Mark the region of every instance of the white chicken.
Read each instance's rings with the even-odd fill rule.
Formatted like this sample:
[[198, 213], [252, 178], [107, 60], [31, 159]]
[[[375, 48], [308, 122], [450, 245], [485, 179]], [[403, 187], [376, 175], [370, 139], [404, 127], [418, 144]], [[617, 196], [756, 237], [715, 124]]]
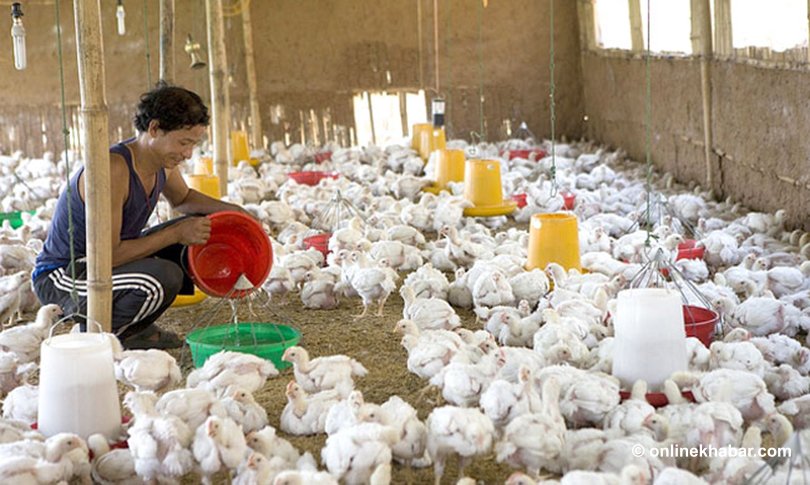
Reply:
[[418, 328], [425, 330], [436, 330], [440, 329], [451, 330], [460, 326], [460, 319], [450, 304], [446, 301], [439, 298], [417, 298], [414, 291], [410, 286], [404, 285], [400, 289], [400, 294], [404, 301], [403, 314], [403, 318], [414, 322]]
[[143, 483], [143, 479], [138, 476], [135, 470], [134, 460], [130, 449], [119, 449], [111, 450], [107, 440], [102, 434], [95, 434], [88, 437], [87, 444], [94, 456], [92, 462], [91, 474], [94, 482], [101, 484], [138, 485]]
[[519, 301], [526, 300], [529, 304], [533, 308], [548, 291], [550, 286], [549, 280], [544, 271], [536, 268], [530, 271], [520, 273], [512, 277], [508, 281], [513, 291], [514, 298]]
[[339, 303], [336, 289], [337, 283], [327, 276], [317, 277], [315, 271], [310, 270], [305, 273], [303, 279], [304, 283], [300, 295], [301, 300], [305, 308], [329, 310], [337, 307]]
[[278, 376], [278, 371], [272, 362], [250, 354], [222, 350], [208, 358], [202, 368], [193, 370], [187, 378], [187, 387], [191, 388], [200, 387], [211, 390], [223, 389], [236, 384], [250, 392], [255, 392], [264, 386], [268, 378]]
[[780, 301], [772, 298], [762, 297], [754, 297], [747, 299], [735, 307], [728, 317], [728, 325], [733, 328], [740, 327], [749, 331], [755, 336], [766, 336], [773, 333], [779, 332], [786, 328], [785, 313], [784, 304]]
[[327, 435], [331, 435], [346, 427], [355, 425], [358, 421], [358, 413], [361, 407], [365, 404], [362, 392], [358, 390], [354, 390], [344, 399], [338, 403], [330, 407], [325, 420], [325, 431]]
[[124, 384], [134, 388], [137, 392], [146, 391], [164, 392], [182, 381], [182, 375], [175, 358], [165, 351], [156, 349], [134, 350], [124, 351], [115, 363], [115, 371], [116, 379]]
[[30, 323], [9, 328], [0, 332], [0, 350], [15, 353], [21, 363], [34, 362], [39, 358], [41, 342], [46, 338], [51, 327], [62, 314], [61, 306], [54, 304], [42, 306], [38, 311], [35, 321]]
[[536, 391], [531, 370], [528, 366], [521, 366], [519, 370], [519, 383], [513, 383], [502, 379], [494, 380], [481, 395], [479, 404], [484, 413], [491, 419], [496, 428], [501, 429], [507, 425], [516, 418], [522, 415], [532, 413], [538, 413], [542, 411], [542, 403], [540, 395]]
[[282, 412], [280, 420], [281, 430], [294, 435], [311, 435], [325, 432], [325, 422], [330, 408], [341, 401], [342, 396], [337, 390], [333, 389], [322, 391], [315, 394], [309, 395], [294, 381], [289, 382], [285, 392], [288, 402]]
[[427, 420], [428, 433], [427, 444], [427, 450], [434, 464], [435, 485], [439, 485], [443, 474], [447, 457], [451, 455], [459, 455], [459, 477], [464, 476], [464, 468], [474, 456], [485, 454], [490, 450], [495, 430], [491, 420], [477, 409], [443, 406], [432, 411]]
[[473, 302], [476, 307], [483, 306], [490, 307], [513, 304], [515, 297], [511, 286], [505, 275], [499, 271], [493, 271], [489, 277], [479, 277], [476, 281], [472, 291]]
[[714, 341], [710, 347], [710, 353], [709, 368], [713, 370], [722, 368], [744, 370], [752, 373], [760, 377], [764, 377], [767, 364], [762, 354], [754, 344], [750, 342], [730, 342]]
[[323, 462], [331, 474], [349, 485], [358, 485], [368, 483], [374, 470], [380, 465], [390, 464], [392, 456], [390, 446], [396, 442], [397, 436], [396, 431], [391, 427], [372, 422], [367, 422], [344, 428], [329, 437], [321, 453]]
[[134, 462], [135, 469], [139, 477], [148, 481], [159, 479], [169, 480], [181, 477], [191, 471], [193, 464], [193, 455], [188, 449], [192, 442], [193, 433], [181, 419], [170, 415], [159, 415], [155, 408], [157, 397], [152, 391], [140, 393], [129, 392], [124, 399], [124, 403], [134, 415], [134, 422], [128, 430], [129, 436], [128, 443]]
[[212, 483], [211, 476], [222, 470], [235, 470], [242, 461], [248, 450], [244, 435], [239, 424], [229, 418], [220, 418], [212, 415], [196, 431], [192, 446], [193, 454], [198, 464], [198, 469], [202, 477], [202, 483], [208, 485]]
[[279, 304], [282, 305], [286, 303], [285, 298], [287, 294], [295, 288], [295, 283], [292, 278], [291, 272], [285, 267], [279, 264], [274, 264], [267, 279], [262, 286], [264, 290], [270, 297], [279, 296], [280, 298]]
[[417, 462], [420, 466], [430, 464], [424, 459], [426, 450], [427, 428], [425, 424], [419, 420], [415, 409], [397, 395], [391, 397], [380, 406], [374, 405], [365, 405], [360, 408], [357, 418], [362, 422], [375, 422], [394, 429], [397, 438], [391, 446], [393, 458], [400, 462], [404, 462], [409, 470]]
[[245, 389], [235, 386], [227, 389], [227, 393], [221, 400], [229, 418], [241, 426], [242, 430], [245, 434], [264, 428], [268, 422], [267, 412], [264, 407], [258, 404], [252, 394]]
[[350, 285], [362, 299], [363, 310], [360, 315], [355, 316], [356, 319], [363, 318], [372, 304], [377, 304], [376, 316], [382, 316], [384, 305], [388, 297], [396, 288], [396, 282], [399, 278], [397, 273], [382, 261], [380, 266], [373, 266], [364, 254], [359, 252], [351, 252], [349, 266], [344, 265], [343, 272], [347, 277]]
[[364, 377], [368, 372], [361, 363], [345, 355], [337, 355], [320, 357], [310, 360], [309, 353], [302, 347], [295, 346], [287, 348], [282, 356], [282, 360], [293, 363], [295, 379], [305, 392], [317, 392], [325, 390], [336, 389], [340, 390], [342, 394], [347, 394], [354, 388], [353, 377]]
[[183, 421], [191, 430], [195, 430], [210, 416], [227, 417], [227, 412], [223, 404], [212, 392], [205, 389], [179, 389], [162, 394], [155, 405], [156, 411], [164, 416], [174, 416]]
[[260, 430], [249, 433], [246, 436], [247, 445], [252, 449], [268, 458], [280, 458], [289, 466], [294, 466], [301, 457], [300, 452], [288, 441], [276, 435], [276, 429], [269, 425]]
[[25, 379], [23, 384], [11, 390], [2, 402], [3, 418], [19, 421], [31, 426], [38, 420], [38, 400], [39, 396], [38, 387], [27, 383]]
[[506, 462], [515, 467], [525, 468], [533, 476], [538, 476], [541, 468], [558, 474], [561, 470], [560, 455], [563, 449], [566, 427], [559, 408], [559, 399], [560, 387], [555, 379], [551, 378], [543, 383], [542, 398], [543, 406], [540, 412], [525, 414], [516, 418], [506, 426], [503, 438], [496, 444], [495, 449], [498, 462]]
[[687, 385], [691, 387], [697, 403], [714, 401], [728, 402], [734, 405], [741, 413], [746, 422], [751, 422], [762, 418], [775, 411], [774, 396], [769, 393], [766, 385], [762, 378], [748, 372], [732, 369], [718, 369], [700, 376], [690, 373], [675, 373], [672, 378], [681, 386]]

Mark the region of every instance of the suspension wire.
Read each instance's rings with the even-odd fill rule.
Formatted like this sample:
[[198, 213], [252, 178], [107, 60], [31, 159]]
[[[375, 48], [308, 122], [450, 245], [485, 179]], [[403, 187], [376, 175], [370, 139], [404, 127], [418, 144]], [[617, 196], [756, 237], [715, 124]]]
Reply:
[[440, 92], [440, 63], [439, 40], [439, 19], [438, 0], [434, 0], [434, 10], [433, 15], [434, 19], [434, 50], [435, 84], [436, 95], [438, 96]]
[[145, 53], [147, 68], [147, 81], [148, 85], [147, 88], [148, 90], [152, 88], [151, 58], [150, 50], [149, 37], [149, 30], [148, 17], [147, 4], [148, 0], [144, 0], [143, 3], [144, 34], [145, 40]]
[[480, 141], [486, 141], [486, 135], [484, 132], [484, 71], [483, 48], [482, 36], [483, 10], [485, 6], [483, 3], [479, 3], [478, 10], [478, 46], [477, 44], [478, 52], [479, 89], [479, 131], [478, 136]]
[[550, 114], [551, 136], [551, 161], [550, 176], [551, 180], [550, 197], [556, 197], [558, 192], [556, 158], [556, 124], [555, 101], [555, 80], [554, 71], [555, 67], [554, 24], [554, 0], [550, 0]]
[[69, 149], [70, 151], [70, 143], [69, 139], [70, 133], [67, 123], [64, 71], [63, 53], [62, 46], [60, 1], [54, 1], [55, 7], [55, 18], [57, 37], [57, 47], [59, 67], [60, 83], [61, 105], [62, 130], [64, 145], [64, 154], [66, 166], [65, 174], [66, 180], [66, 190], [68, 217], [68, 229], [70, 260], [71, 288], [70, 297], [79, 313], [79, 299], [76, 287], [76, 282], [74, 238], [74, 229], [72, 213], [72, 191], [70, 182], [71, 170]]
[[650, 0], [647, 0], [647, 24], [646, 28], [647, 34], [647, 42], [645, 52], [645, 70], [646, 84], [645, 107], [645, 147], [647, 171], [646, 174], [646, 230], [647, 234], [645, 242], [645, 246], [649, 248], [652, 235], [651, 209], [652, 197], [652, 171], [651, 148], [651, 134], [652, 112], [651, 89], [650, 56], [651, 39], [650, 34], [651, 25], [650, 20]]

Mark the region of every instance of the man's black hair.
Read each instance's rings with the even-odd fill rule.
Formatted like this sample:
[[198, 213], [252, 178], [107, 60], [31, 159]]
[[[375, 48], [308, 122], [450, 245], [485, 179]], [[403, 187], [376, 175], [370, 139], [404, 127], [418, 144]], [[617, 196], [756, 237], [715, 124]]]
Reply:
[[155, 88], [141, 96], [134, 119], [135, 128], [141, 132], [147, 131], [151, 120], [157, 120], [160, 129], [164, 131], [171, 131], [201, 125], [207, 126], [209, 122], [208, 110], [198, 94], [178, 86], [171, 86], [161, 81]]

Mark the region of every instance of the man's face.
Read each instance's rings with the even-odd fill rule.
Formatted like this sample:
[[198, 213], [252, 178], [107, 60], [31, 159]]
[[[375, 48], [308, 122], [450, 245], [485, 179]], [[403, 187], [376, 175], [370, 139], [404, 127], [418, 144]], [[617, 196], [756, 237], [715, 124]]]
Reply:
[[161, 157], [164, 163], [164, 168], [169, 169], [173, 169], [191, 157], [194, 147], [199, 144], [206, 132], [206, 128], [203, 124], [194, 126], [170, 131], [164, 131], [157, 127], [153, 132], [152, 148], [156, 150]]

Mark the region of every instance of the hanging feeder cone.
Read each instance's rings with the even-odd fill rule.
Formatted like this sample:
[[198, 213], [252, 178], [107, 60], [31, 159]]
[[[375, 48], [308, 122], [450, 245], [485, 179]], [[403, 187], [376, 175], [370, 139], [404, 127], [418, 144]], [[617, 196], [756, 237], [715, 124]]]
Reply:
[[472, 159], [466, 161], [464, 179], [465, 183], [464, 196], [473, 206], [464, 209], [464, 216], [481, 217], [491, 217], [511, 214], [517, 208], [517, 202], [510, 199], [504, 199], [501, 182], [500, 161], [491, 159]]
[[419, 152], [420, 156], [423, 160], [427, 160], [433, 151], [446, 148], [446, 142], [445, 131], [443, 127], [435, 128], [432, 124], [428, 124], [428, 128], [422, 130], [420, 134], [421, 138]]
[[527, 270], [538, 269], [544, 270], [549, 263], [553, 262], [559, 264], [567, 270], [572, 269], [581, 270], [577, 218], [571, 213], [543, 213], [533, 215], [530, 222], [527, 266]]
[[424, 191], [437, 194], [442, 190], [445, 190], [449, 182], [463, 182], [465, 173], [465, 158], [464, 151], [460, 149], [441, 149], [437, 151], [435, 171], [435, 182], [431, 185], [423, 189]]

